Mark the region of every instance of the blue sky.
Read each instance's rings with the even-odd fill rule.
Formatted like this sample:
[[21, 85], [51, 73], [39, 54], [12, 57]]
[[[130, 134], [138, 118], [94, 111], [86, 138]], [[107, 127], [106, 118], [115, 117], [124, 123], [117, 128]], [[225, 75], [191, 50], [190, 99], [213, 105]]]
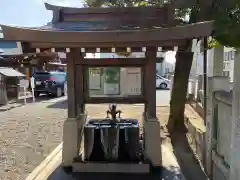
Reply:
[[51, 21], [52, 16], [52, 12], [45, 9], [44, 2], [49, 2], [47, 3], [58, 5], [72, 7], [81, 7], [82, 5], [82, 0], [1, 0], [0, 7], [0, 24], [19, 26], [40, 26], [45, 24], [50, 21]]
[[[82, 5], [83, 0], [0, 0], [1, 1], [0, 6], [0, 24], [18, 26], [24, 26], [28, 27], [41, 26], [51, 21], [52, 16], [52, 12], [45, 9], [44, 2], [48, 2], [48, 3], [62, 6], [73, 7], [80, 7], [84, 6]], [[172, 63], [172, 61], [175, 61], [175, 57], [174, 59], [175, 54], [171, 53], [170, 54], [166, 54], [167, 58], [166, 59], [172, 60], [168, 63]]]

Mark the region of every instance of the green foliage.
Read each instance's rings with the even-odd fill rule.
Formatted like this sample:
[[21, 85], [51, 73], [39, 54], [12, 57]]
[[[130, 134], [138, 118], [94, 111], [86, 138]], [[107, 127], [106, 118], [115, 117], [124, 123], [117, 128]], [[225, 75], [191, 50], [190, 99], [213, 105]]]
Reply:
[[113, 7], [124, 7], [145, 6], [160, 6], [164, 3], [168, 2], [168, 0], [84, 0], [87, 7], [100, 7], [104, 6]]
[[208, 49], [210, 49], [220, 47], [221, 44], [215, 39], [212, 39], [208, 41]]
[[107, 67], [109, 68], [104, 68], [105, 79], [105, 83], [114, 84], [119, 83], [120, 79], [120, 67]]
[[226, 46], [236, 47], [240, 47], [240, 40], [239, 42], [240, 36], [240, 8], [239, 10], [240, 4], [240, 0], [230, 0], [226, 1], [222, 0], [218, 0], [213, 6], [214, 11], [212, 12], [213, 14], [212, 15], [215, 21], [215, 30], [213, 34], [213, 37], [222, 44]]
[[87, 7], [100, 7], [104, 4], [105, 0], [84, 0], [84, 5]]
[[214, 47], [217, 45], [216, 42], [220, 43], [225, 46], [240, 47], [240, 7], [240, 0], [85, 0], [87, 7], [100, 7], [104, 6], [115, 7], [122, 7], [145, 6], [162, 6], [164, 3], [175, 2], [177, 1], [180, 8], [175, 11], [176, 18], [185, 20], [187, 16], [190, 23], [207, 20], [214, 20], [215, 24], [213, 35], [213, 38], [216, 40], [210, 42], [210, 47]]

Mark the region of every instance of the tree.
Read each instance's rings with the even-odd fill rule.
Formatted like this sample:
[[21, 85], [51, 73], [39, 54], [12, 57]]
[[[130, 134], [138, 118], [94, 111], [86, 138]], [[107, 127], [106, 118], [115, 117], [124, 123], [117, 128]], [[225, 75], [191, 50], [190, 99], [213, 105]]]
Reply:
[[[109, 0], [103, 2], [98, 6], [112, 6], [116, 7], [139, 6], [160, 6], [168, 2], [175, 3], [181, 6], [181, 8], [175, 10], [177, 17], [183, 19], [187, 16], [189, 17], [188, 23], [192, 23], [209, 20], [214, 20], [215, 28], [213, 35], [214, 40], [209, 43], [213, 46], [219, 43], [228, 46], [239, 47], [240, 43], [239, 38], [240, 40], [240, 25], [239, 27], [240, 19], [240, 0], [173, 0]], [[177, 131], [185, 131], [184, 119], [185, 103], [187, 93], [188, 81], [192, 63], [192, 58], [187, 59], [189, 60], [183, 61], [176, 61], [175, 69], [174, 80], [170, 105], [170, 114], [168, 124], [167, 126], [170, 133]], [[190, 52], [192, 47], [192, 40], [189, 40], [186, 47], [182, 50], [185, 51]], [[85, 0], [88, 5], [90, 1], [93, 2], [98, 0]]]

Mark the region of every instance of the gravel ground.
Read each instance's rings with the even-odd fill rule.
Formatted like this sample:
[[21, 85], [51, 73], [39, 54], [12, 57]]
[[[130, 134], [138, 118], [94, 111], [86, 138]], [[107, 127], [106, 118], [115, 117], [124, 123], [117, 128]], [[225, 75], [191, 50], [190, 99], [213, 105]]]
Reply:
[[37, 165], [41, 163], [46, 156], [61, 142], [62, 134], [62, 126], [67, 114], [67, 110], [63, 108], [48, 108], [48, 106], [55, 102], [51, 100], [32, 104], [28, 104], [19, 108], [15, 108], [5, 112], [0, 112], [0, 175], [0, 180], [23, 180]]
[[[62, 140], [62, 129], [63, 123], [67, 116], [67, 105], [65, 101], [59, 100], [47, 100], [33, 104], [28, 104], [21, 107], [15, 108], [5, 112], [0, 112], [0, 180], [24, 180], [28, 174], [33, 171], [36, 166], [40, 164]], [[133, 118], [142, 119], [143, 106], [138, 106], [134, 107], [130, 105], [120, 105], [119, 107], [123, 112], [122, 116]], [[106, 111], [109, 105], [89, 105], [87, 108], [88, 114], [92, 117], [98, 117], [96, 116], [106, 117]], [[158, 116], [164, 126], [167, 119], [169, 111], [167, 107], [158, 107]]]

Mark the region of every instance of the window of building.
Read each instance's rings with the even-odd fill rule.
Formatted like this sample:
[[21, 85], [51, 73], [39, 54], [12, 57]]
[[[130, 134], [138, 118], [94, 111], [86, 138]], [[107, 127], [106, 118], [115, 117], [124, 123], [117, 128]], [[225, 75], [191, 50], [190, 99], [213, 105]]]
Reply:
[[232, 51], [231, 56], [232, 58], [230, 59], [234, 60], [235, 56], [235, 51]]
[[224, 52], [224, 60], [227, 61], [228, 59], [228, 52]]

